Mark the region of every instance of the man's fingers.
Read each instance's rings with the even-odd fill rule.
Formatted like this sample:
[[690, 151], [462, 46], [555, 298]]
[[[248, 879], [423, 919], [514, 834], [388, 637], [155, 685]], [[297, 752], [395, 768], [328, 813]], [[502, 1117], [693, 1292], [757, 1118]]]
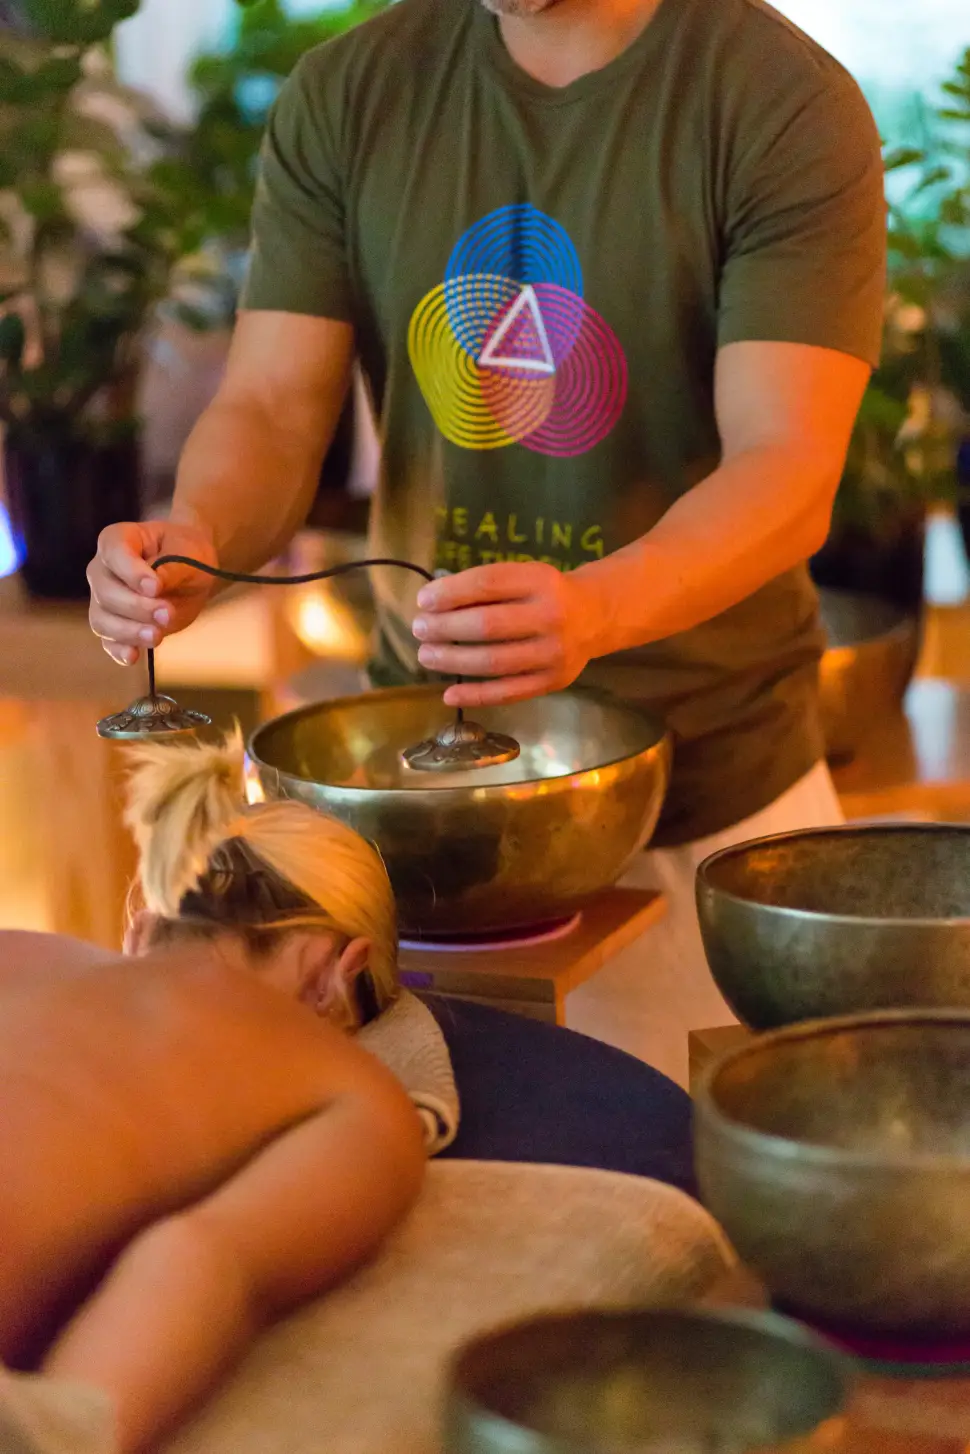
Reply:
[[108, 614], [147, 625], [152, 623], [165, 627], [171, 623], [172, 611], [169, 603], [156, 597], [146, 597], [130, 589], [117, 577], [97, 568], [94, 562], [88, 573], [93, 605]]
[[133, 666], [138, 660], [141, 654], [137, 649], [124, 646], [114, 641], [102, 638], [101, 644], [106, 653], [117, 663], [122, 666]]
[[454, 707], [474, 708], [526, 700], [556, 690], [556, 680], [552, 672], [541, 672], [501, 678], [485, 682], [465, 683], [448, 688], [444, 695], [444, 704]]
[[89, 618], [92, 630], [101, 638], [118, 645], [138, 648], [147, 646], [156, 647], [160, 642], [164, 634], [162, 628], [152, 623], [145, 624], [138, 621], [133, 621], [106, 611], [98, 605], [92, 605]]
[[541, 614], [534, 603], [524, 603], [474, 607], [430, 613], [418, 616], [413, 623], [412, 632], [419, 641], [434, 642], [476, 642], [525, 640], [535, 636], [541, 627], [550, 624], [539, 618]]
[[153, 572], [145, 558], [145, 553], [152, 554], [151, 545], [137, 525], [110, 528], [102, 534], [98, 547], [98, 558], [105, 570], [138, 594], [149, 597], [161, 595], [157, 573]]
[[535, 572], [525, 563], [503, 563], [472, 568], [447, 577], [442, 577], [422, 587], [417, 598], [418, 607], [423, 610], [443, 611], [492, 602], [522, 600], [532, 594], [536, 587]]
[[562, 654], [561, 645], [555, 638], [537, 637], [525, 642], [505, 644], [466, 646], [423, 646], [418, 653], [420, 663], [427, 669], [446, 675], [478, 677], [502, 677], [549, 669], [559, 662]]

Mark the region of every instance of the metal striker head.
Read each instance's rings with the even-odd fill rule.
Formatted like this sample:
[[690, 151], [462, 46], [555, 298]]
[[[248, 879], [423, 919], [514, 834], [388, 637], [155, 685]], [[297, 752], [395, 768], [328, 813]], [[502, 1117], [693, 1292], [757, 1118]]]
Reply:
[[446, 773], [501, 765], [517, 758], [520, 753], [520, 745], [515, 739], [503, 734], [487, 732], [481, 725], [472, 721], [458, 720], [447, 725], [433, 738], [427, 739], [404, 751], [402, 755], [403, 764], [415, 771]]

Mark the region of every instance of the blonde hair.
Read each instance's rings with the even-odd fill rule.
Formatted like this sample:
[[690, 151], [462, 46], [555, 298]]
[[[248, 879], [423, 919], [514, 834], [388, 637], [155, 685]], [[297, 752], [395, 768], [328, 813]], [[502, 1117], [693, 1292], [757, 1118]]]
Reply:
[[396, 911], [391, 887], [380, 854], [350, 827], [295, 800], [247, 805], [244, 744], [238, 727], [219, 742], [143, 742], [130, 747], [126, 819], [139, 852], [138, 890], [146, 908], [174, 926], [194, 923], [251, 931], [282, 930], [302, 924], [328, 928], [347, 939], [366, 938], [370, 944], [369, 971], [379, 1009], [391, 1002], [398, 994]]

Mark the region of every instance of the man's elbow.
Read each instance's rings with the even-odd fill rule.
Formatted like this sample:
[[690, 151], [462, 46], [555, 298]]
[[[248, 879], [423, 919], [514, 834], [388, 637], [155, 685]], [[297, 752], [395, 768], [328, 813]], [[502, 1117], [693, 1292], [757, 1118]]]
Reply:
[[799, 512], [798, 528], [790, 535], [793, 551], [799, 562], [811, 558], [824, 546], [830, 534], [833, 510], [844, 467], [844, 461], [841, 456], [836, 459], [829, 453], [801, 458], [799, 464], [803, 482], [802, 491], [803, 508]]

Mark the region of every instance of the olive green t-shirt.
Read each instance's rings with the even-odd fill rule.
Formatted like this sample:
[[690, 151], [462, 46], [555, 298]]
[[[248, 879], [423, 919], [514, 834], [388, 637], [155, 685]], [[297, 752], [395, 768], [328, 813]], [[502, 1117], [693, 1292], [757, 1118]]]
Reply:
[[[480, 0], [401, 0], [380, 16], [304, 57], [276, 102], [264, 146], [245, 306], [351, 320], [381, 425], [382, 473], [372, 517], [372, 550], [449, 572], [499, 560], [544, 560], [566, 571], [599, 559], [651, 529], [674, 500], [718, 467], [720, 452], [713, 384], [717, 348], [743, 339], [820, 345], [877, 363], [883, 306], [885, 217], [879, 138], [858, 86], [836, 62], [761, 0], [665, 0], [634, 44], [608, 65], [561, 89], [547, 87], [518, 69]], [[674, 780], [656, 842], [683, 842], [720, 830], [767, 806], [822, 755], [816, 688], [822, 641], [808, 571], [799, 568], [697, 630], [592, 664], [584, 677], [665, 718], [675, 737]], [[386, 569], [375, 573], [381, 628], [374, 679], [389, 684], [422, 675], [409, 627], [418, 578]]]

